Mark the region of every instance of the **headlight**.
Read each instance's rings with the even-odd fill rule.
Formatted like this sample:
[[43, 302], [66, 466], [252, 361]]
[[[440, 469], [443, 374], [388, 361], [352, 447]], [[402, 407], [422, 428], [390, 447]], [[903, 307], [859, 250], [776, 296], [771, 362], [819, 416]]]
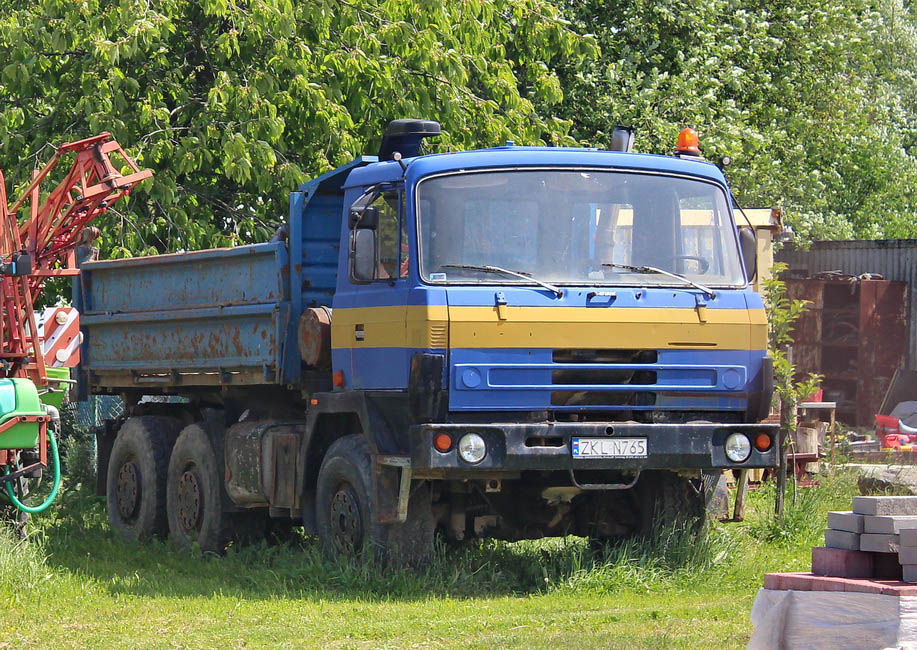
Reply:
[[727, 458], [733, 462], [743, 462], [750, 456], [751, 450], [751, 444], [749, 439], [745, 434], [739, 433], [733, 433], [727, 437], [725, 444], [725, 451]]
[[483, 460], [486, 455], [486, 445], [482, 437], [475, 433], [467, 433], [459, 441], [458, 448], [458, 452], [461, 458], [466, 462], [472, 464], [476, 464]]

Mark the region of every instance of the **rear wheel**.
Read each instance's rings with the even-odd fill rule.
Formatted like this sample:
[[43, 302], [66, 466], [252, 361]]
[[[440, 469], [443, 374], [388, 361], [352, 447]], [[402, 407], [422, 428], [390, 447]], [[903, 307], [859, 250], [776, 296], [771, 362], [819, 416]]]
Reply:
[[369, 552], [384, 562], [399, 565], [418, 566], [428, 563], [432, 554], [434, 527], [429, 486], [425, 483], [415, 486], [410, 497], [407, 520], [402, 524], [379, 524], [376, 520], [376, 506], [372, 487], [371, 456], [365, 440], [359, 435], [349, 435], [335, 441], [327, 451], [318, 474], [316, 493], [316, 513], [318, 536], [326, 556], [355, 558]]
[[159, 416], [140, 416], [129, 418], [122, 426], [113, 445], [108, 466], [106, 487], [109, 522], [113, 529], [125, 539], [138, 540], [164, 536], [167, 530], [166, 507], [166, 476], [170, 452], [180, 425], [177, 419]]
[[215, 455], [206, 432], [200, 425], [194, 424], [185, 428], [176, 441], [169, 464], [167, 482], [167, 511], [171, 541], [181, 549], [189, 549], [196, 541], [203, 551], [223, 553], [233, 537], [230, 514], [223, 512], [220, 477]]

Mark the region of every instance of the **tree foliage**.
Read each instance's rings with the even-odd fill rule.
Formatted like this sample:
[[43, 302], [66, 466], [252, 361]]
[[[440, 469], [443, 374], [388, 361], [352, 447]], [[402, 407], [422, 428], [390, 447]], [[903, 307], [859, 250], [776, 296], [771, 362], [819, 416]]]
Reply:
[[911, 189], [917, 180], [917, 162], [912, 155], [917, 104], [914, 64], [917, 41], [909, 9], [894, 0], [806, 0], [790, 3], [763, 3], [740, 0], [658, 0], [585, 0], [570, 4], [568, 11], [577, 29], [594, 31], [603, 49], [602, 57], [590, 65], [566, 67], [561, 78], [567, 91], [563, 114], [574, 121], [573, 136], [605, 146], [611, 126], [630, 123], [638, 128], [637, 149], [660, 153], [670, 152], [680, 129], [689, 125], [699, 130], [705, 155], [714, 160], [727, 154], [734, 162], [728, 173], [742, 203], [785, 206], [789, 219], [803, 236], [830, 239], [917, 236], [917, 201]]
[[808, 308], [808, 301], [790, 298], [787, 294], [786, 284], [780, 277], [787, 269], [787, 264], [779, 263], [774, 265], [772, 276], [764, 281], [764, 294], [768, 325], [768, 346], [774, 365], [775, 393], [781, 404], [781, 424], [785, 432], [795, 432], [797, 422], [797, 404], [818, 390], [821, 384], [822, 376], [812, 373], [800, 379], [795, 367], [787, 351], [793, 341], [793, 331], [796, 321]]
[[561, 62], [572, 65], [598, 53], [592, 39], [573, 32], [546, 0], [468, 0], [458, 3], [423, 0], [316, 0], [304, 3], [280, 0], [40, 0], [33, 3], [0, 0], [0, 96], [12, 99], [0, 105], [0, 167], [21, 187], [37, 160], [45, 157], [44, 146], [108, 130], [144, 166], [155, 170], [155, 180], [135, 192], [130, 205], [103, 224], [107, 254], [125, 255], [154, 250], [191, 249], [265, 239], [286, 216], [288, 192], [307, 179], [377, 148], [385, 123], [395, 117], [433, 117], [443, 122], [444, 134], [437, 146], [452, 149], [499, 143], [508, 138], [529, 143], [570, 144], [569, 124], [545, 111], [563, 98], [555, 69]]
[[917, 88], [914, 71], [917, 37], [909, 8], [893, 0], [804, 0], [794, 3], [757, 3], [746, 0], [581, 0], [554, 4], [549, 0], [315, 0], [303, 3], [279, 0], [0, 0], [0, 168], [21, 188], [33, 167], [51, 155], [45, 146], [108, 130], [155, 176], [102, 225], [106, 256], [198, 248], [265, 239], [287, 213], [287, 193], [305, 179], [377, 148], [386, 121], [398, 117], [435, 118], [443, 123], [444, 135], [434, 146], [442, 150], [488, 146], [510, 139], [526, 144], [607, 144], [613, 124], [636, 125], [638, 150], [665, 153], [683, 126], [697, 127], [708, 159], [728, 155], [735, 161], [729, 173], [742, 203], [786, 206], [790, 222], [807, 238], [917, 236], [914, 147], [917, 142]]

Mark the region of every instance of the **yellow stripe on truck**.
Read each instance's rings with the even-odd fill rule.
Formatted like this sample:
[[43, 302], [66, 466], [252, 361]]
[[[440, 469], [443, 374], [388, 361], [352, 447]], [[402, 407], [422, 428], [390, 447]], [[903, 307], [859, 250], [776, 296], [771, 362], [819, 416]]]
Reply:
[[[396, 306], [349, 308], [335, 308], [332, 317], [332, 348], [356, 348], [401, 347], [427, 349], [448, 348], [448, 308], [444, 306], [413, 306]], [[355, 329], [362, 325], [362, 341], [357, 339]]]
[[767, 331], [762, 309], [760, 318], [743, 309], [706, 309], [705, 322], [700, 321], [696, 310], [655, 308], [505, 307], [506, 320], [500, 320], [496, 308], [478, 307], [450, 308], [450, 348], [609, 348], [618, 349], [715, 348], [739, 350], [766, 348]]
[[[504, 307], [502, 320], [496, 307], [392, 306], [388, 307], [340, 308], [334, 310], [332, 321], [332, 348], [398, 347], [417, 348], [581, 348], [664, 349], [709, 348], [740, 350], [765, 350], [767, 345], [767, 325], [764, 310], [724, 309], [706, 309], [702, 323], [696, 310], [655, 308], [520, 307]], [[362, 340], [356, 340], [355, 328], [362, 325]]]

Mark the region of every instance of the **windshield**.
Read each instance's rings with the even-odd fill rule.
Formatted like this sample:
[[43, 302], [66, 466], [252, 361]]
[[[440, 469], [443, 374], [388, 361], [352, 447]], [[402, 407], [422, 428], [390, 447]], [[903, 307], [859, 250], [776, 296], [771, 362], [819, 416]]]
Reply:
[[[417, 201], [422, 277], [426, 282], [530, 284], [535, 280], [560, 284], [615, 285], [679, 285], [679, 279], [661, 274], [641, 273], [625, 266], [649, 266], [668, 271], [710, 286], [739, 286], [745, 283], [731, 220], [723, 188], [711, 183], [679, 177], [630, 172], [556, 169], [552, 170], [504, 170], [444, 175], [425, 179], [418, 185]], [[533, 278], [515, 277], [474, 267], [495, 267]]]

